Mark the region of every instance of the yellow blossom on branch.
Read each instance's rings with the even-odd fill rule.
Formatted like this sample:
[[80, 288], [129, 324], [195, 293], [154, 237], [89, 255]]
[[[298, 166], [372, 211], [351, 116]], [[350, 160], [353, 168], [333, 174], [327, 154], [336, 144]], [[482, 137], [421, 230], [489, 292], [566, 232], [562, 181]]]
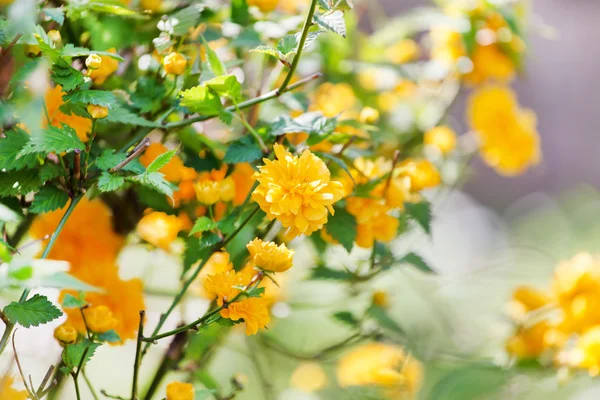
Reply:
[[194, 388], [192, 384], [176, 381], [168, 384], [166, 388], [166, 400], [194, 400], [195, 396]]
[[[94, 84], [98, 85], [102, 85], [110, 75], [112, 75], [118, 69], [119, 61], [111, 57], [107, 56], [100, 56], [101, 60], [100, 66], [95, 69], [90, 69], [88, 76], [93, 80]], [[116, 48], [112, 48], [106, 51], [112, 53], [116, 53]]]
[[270, 321], [270, 318], [268, 310], [268, 304], [266, 300], [262, 298], [247, 298], [230, 304], [220, 312], [221, 316], [236, 321], [243, 319], [246, 326], [246, 334], [251, 335], [256, 334], [260, 328], [264, 328]]
[[176, 239], [178, 234], [183, 228], [181, 219], [174, 215], [169, 215], [163, 212], [150, 212], [142, 217], [136, 226], [136, 230], [139, 236], [150, 244], [163, 249], [168, 250], [172, 242]]
[[76, 342], [78, 336], [78, 332], [72, 325], [68, 323], [64, 323], [56, 328], [54, 332], [54, 337], [62, 344], [71, 344]]
[[247, 248], [250, 254], [251, 260], [259, 267], [265, 270], [275, 272], [284, 272], [292, 267], [294, 251], [287, 249], [286, 244], [278, 245], [272, 242], [266, 242], [260, 239], [256, 238], [246, 245]]
[[87, 308], [83, 311], [85, 318], [85, 322], [88, 328], [91, 332], [98, 333], [104, 333], [117, 327], [118, 321], [113, 315], [111, 310], [107, 307], [103, 305], [98, 306], [94, 306]]

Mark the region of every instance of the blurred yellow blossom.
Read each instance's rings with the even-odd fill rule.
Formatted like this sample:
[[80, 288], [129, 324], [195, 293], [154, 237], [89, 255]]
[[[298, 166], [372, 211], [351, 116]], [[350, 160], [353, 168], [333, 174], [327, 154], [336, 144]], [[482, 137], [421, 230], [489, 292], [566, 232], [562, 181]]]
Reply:
[[162, 0], [141, 0], [140, 3], [142, 9], [144, 10], [148, 10], [152, 12], [158, 12], [160, 9], [162, 4]]
[[24, 400], [28, 399], [28, 395], [26, 390], [18, 390], [13, 387], [14, 379], [6, 374], [0, 381], [0, 399], [5, 400]]
[[91, 104], [87, 105], [87, 110], [91, 117], [95, 119], [102, 119], [107, 117], [108, 115], [108, 109], [107, 107]]
[[138, 223], [136, 227], [136, 232], [142, 239], [155, 246], [163, 249], [168, 250], [172, 242], [176, 239], [178, 234], [183, 228], [181, 220], [176, 215], [169, 215], [163, 212], [158, 212], [154, 211], [143, 216]]
[[310, 111], [321, 111], [325, 117], [331, 118], [340, 115], [342, 118], [347, 116], [349, 111], [356, 105], [357, 101], [352, 87], [346, 83], [335, 84], [327, 82], [320, 85], [314, 93], [310, 107]]
[[550, 298], [543, 292], [537, 289], [527, 286], [519, 286], [514, 290], [512, 300], [509, 304], [509, 315], [516, 320], [522, 320], [529, 312], [537, 310], [545, 306], [550, 302]]
[[250, 254], [251, 259], [255, 265], [265, 270], [275, 272], [284, 272], [292, 267], [294, 250], [289, 250], [283, 243], [278, 246], [273, 242], [264, 241], [256, 237], [254, 240], [247, 244], [247, 248]]
[[118, 323], [117, 319], [113, 316], [112, 311], [107, 307], [103, 305], [94, 306], [84, 309], [83, 313], [85, 317], [85, 322], [91, 332], [98, 333], [103, 333], [116, 328]]
[[361, 110], [359, 118], [360, 122], [368, 124], [372, 124], [376, 123], [379, 119], [379, 112], [375, 109], [371, 107], [366, 107]]
[[327, 384], [327, 377], [322, 367], [317, 362], [303, 362], [296, 367], [291, 376], [290, 380], [291, 386], [304, 392], [310, 393], [318, 391], [324, 388]]
[[429, 161], [425, 159], [406, 159], [399, 166], [400, 176], [410, 178], [410, 189], [415, 192], [418, 192], [424, 189], [436, 187], [440, 184], [441, 178], [437, 168]]
[[255, 6], [259, 8], [262, 12], [270, 12], [274, 10], [277, 6], [279, 2], [279, 0], [248, 0], [247, 2], [249, 6]]
[[219, 182], [207, 180], [205, 180], [196, 183], [194, 187], [198, 201], [203, 204], [207, 205], [211, 205], [216, 203], [220, 200], [221, 196], [221, 186]]
[[[119, 63], [118, 60], [108, 56], [100, 56], [101, 60], [100, 67], [89, 71], [88, 76], [93, 80], [94, 84], [98, 85], [102, 85], [110, 75], [117, 71]], [[116, 53], [116, 48], [112, 48], [107, 50], [108, 52], [112, 53]]]
[[449, 126], [441, 125], [433, 128], [425, 132], [424, 137], [424, 144], [437, 148], [442, 154], [446, 154], [452, 151], [456, 146], [456, 133]]
[[252, 196], [270, 220], [277, 218], [288, 231], [288, 237], [292, 238], [301, 234], [309, 235], [323, 227], [328, 218], [328, 212], [333, 213], [333, 204], [343, 197], [343, 187], [341, 183], [330, 179], [330, 173], [325, 163], [319, 158], [306, 149], [301, 156], [294, 156], [281, 145], [275, 143], [274, 150], [277, 160], [264, 159], [265, 165], [260, 167], [255, 176], [259, 183]]
[[471, 57], [473, 65], [472, 71], [466, 74], [464, 77], [465, 82], [473, 85], [477, 85], [491, 81], [502, 83], [506, 83], [512, 80], [515, 74], [515, 66], [512, 60], [495, 44], [483, 46], [477, 45]]
[[522, 173], [529, 167], [537, 164], [541, 158], [538, 133], [536, 128], [537, 124], [535, 114], [530, 110], [521, 109], [512, 90], [506, 87], [498, 86], [488, 86], [475, 91], [470, 98], [467, 112], [470, 125], [479, 139], [481, 155], [485, 162], [502, 174], [507, 175], [516, 175]]
[[388, 293], [384, 291], [378, 290], [373, 293], [372, 299], [374, 304], [380, 307], [384, 307], [384, 308], [389, 306], [389, 298]]
[[213, 275], [233, 270], [233, 265], [230, 260], [230, 255], [225, 251], [220, 251], [212, 254], [207, 262], [201, 270], [198, 279], [199, 284], [198, 289], [199, 294], [204, 297], [211, 300], [215, 298], [213, 294], [205, 289], [204, 284], [208, 275]]
[[177, 52], [172, 52], [165, 57], [163, 61], [164, 70], [167, 74], [178, 75], [182, 75], [185, 71], [187, 65], [187, 61], [185, 57], [181, 54]]
[[231, 175], [235, 185], [235, 196], [233, 200], [233, 205], [241, 205], [249, 194], [253, 186], [255, 181], [255, 177], [254, 175], [255, 171], [250, 164], [246, 163], [239, 163], [235, 165], [234, 170]]
[[420, 54], [420, 49], [418, 44], [414, 40], [410, 39], [403, 39], [392, 45], [386, 48], [385, 53], [387, 59], [393, 63], [399, 64], [403, 64], [409, 62], [414, 61], [419, 58]]
[[506, 349], [508, 353], [520, 358], [527, 358], [536, 357], [542, 354], [549, 346], [546, 337], [550, 329], [548, 322], [542, 321], [529, 326], [521, 327], [514, 336], [509, 339], [506, 344]]
[[575, 348], [570, 355], [569, 361], [570, 365], [579, 368], [586, 369], [590, 375], [594, 377], [600, 375], [600, 325], [598, 325], [585, 332], [578, 340], [575, 346]]
[[166, 388], [166, 400], [194, 400], [195, 396], [195, 391], [193, 385], [189, 383], [175, 381], [169, 383]]

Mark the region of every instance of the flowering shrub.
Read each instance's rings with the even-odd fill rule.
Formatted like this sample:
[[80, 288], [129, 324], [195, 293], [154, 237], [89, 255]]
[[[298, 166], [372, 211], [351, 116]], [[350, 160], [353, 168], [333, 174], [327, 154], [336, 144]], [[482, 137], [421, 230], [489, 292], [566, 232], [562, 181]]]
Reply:
[[[40, 385], [23, 378], [25, 390], [14, 389], [11, 375], [2, 379], [0, 398], [59, 396], [63, 381], [72, 377], [76, 397], [81, 400], [83, 383], [96, 393], [84, 370], [99, 348], [135, 343], [129, 366], [118, 363], [105, 368], [133, 370], [128, 398], [111, 387], [102, 388], [106, 397], [138, 399], [241, 398], [249, 384], [232, 363], [224, 385], [213, 378], [207, 366], [225, 337], [236, 335], [241, 324], [252, 357], [268, 347], [297, 362], [291, 375], [291, 386], [305, 393], [320, 393], [326, 398], [410, 398], [417, 395], [427, 374], [419, 355], [403, 344], [407, 333], [391, 315], [387, 292], [370, 290], [369, 283], [395, 269], [412, 268], [428, 274], [435, 273], [415, 251], [398, 255], [392, 243], [412, 229], [431, 234], [431, 193], [459, 185], [474, 154], [503, 175], [521, 174], [541, 159], [535, 114], [521, 107], [509, 85], [523, 64], [525, 15], [521, 2], [442, 1], [422, 23], [363, 34], [356, 26], [368, 3], [348, 0], [239, 0], [199, 3], [174, 0], [71, 0], [64, 2], [1, 1], [0, 36], [0, 201], [15, 217], [2, 222], [5, 234], [0, 241], [5, 279], [0, 286], [5, 292], [23, 291], [0, 312], [5, 327], [0, 343], [0, 354], [17, 335], [15, 328], [54, 324], [54, 339], [63, 347], [60, 362]], [[311, 354], [294, 354], [265, 331], [278, 323], [275, 311], [307, 250], [312, 254], [305, 280], [334, 282], [347, 290], [346, 308], [332, 312], [331, 320], [351, 331], [351, 336]], [[597, 278], [593, 270], [560, 280], [574, 283], [555, 289], [558, 308], [574, 313], [557, 326], [542, 322], [521, 327], [506, 348], [517, 357], [537, 357], [552, 346], [539, 338], [553, 328], [557, 347], [567, 331], [581, 335], [569, 363], [597, 374], [600, 366], [595, 350], [599, 336], [591, 299], [577, 295]], [[163, 310], [152, 310], [144, 273], [126, 280], [119, 258], [124, 248], [139, 246], [177, 258], [179, 271], [162, 271], [178, 278], [178, 287]], [[40, 280], [19, 254], [32, 240], [42, 249], [30, 259], [67, 261], [68, 268]], [[329, 249], [366, 249], [371, 254], [364, 269], [340, 269], [328, 264]], [[447, 114], [460, 92], [469, 96], [466, 114], [470, 132], [460, 135]], [[524, 289], [516, 294], [521, 317], [550, 304], [543, 294]], [[171, 342], [147, 385], [140, 377], [140, 367], [159, 342]], [[187, 299], [206, 298], [206, 307], [174, 327], [169, 322]], [[282, 388], [267, 380], [259, 359], [252, 358], [266, 398], [273, 398]], [[189, 383], [173, 380], [163, 389], [168, 372], [185, 369]], [[47, 287], [60, 289], [56, 299], [33, 291]], [[333, 373], [319, 362], [331, 357], [338, 360]], [[367, 301], [354, 308], [353, 298], [366, 294]], [[150, 312], [161, 314], [151, 321]]]

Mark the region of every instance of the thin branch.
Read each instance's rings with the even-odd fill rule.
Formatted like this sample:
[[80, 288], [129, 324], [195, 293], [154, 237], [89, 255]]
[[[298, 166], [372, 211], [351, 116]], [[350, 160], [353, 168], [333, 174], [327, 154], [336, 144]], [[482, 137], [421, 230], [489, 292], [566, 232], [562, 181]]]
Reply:
[[150, 146], [150, 140], [146, 137], [134, 150], [127, 158], [111, 169], [110, 172], [113, 173], [121, 169], [128, 164], [134, 159], [140, 155], [143, 152]]
[[142, 345], [145, 311], [141, 310], [139, 313], [139, 323], [135, 355], [134, 364], [133, 379], [131, 400], [138, 400], [138, 390], [139, 370], [141, 362], [141, 349]]

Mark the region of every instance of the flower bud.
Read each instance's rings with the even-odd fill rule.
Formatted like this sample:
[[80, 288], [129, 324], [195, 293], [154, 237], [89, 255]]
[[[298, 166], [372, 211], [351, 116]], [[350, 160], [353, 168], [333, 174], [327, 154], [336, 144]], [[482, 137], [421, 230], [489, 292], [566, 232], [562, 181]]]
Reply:
[[48, 33], [48, 37], [55, 43], [59, 44], [62, 40], [60, 32], [57, 30], [50, 30]]
[[194, 400], [195, 393], [194, 392], [194, 388], [192, 384], [181, 382], [176, 381], [168, 384], [166, 388], [166, 400]]
[[114, 318], [112, 311], [108, 307], [104, 306], [95, 306], [84, 310], [84, 314], [86, 323], [89, 330], [95, 333], [103, 333], [111, 330], [115, 328], [118, 322], [116, 318]]
[[108, 108], [103, 106], [91, 104], [88, 104], [87, 109], [88, 113], [95, 119], [102, 119], [108, 116]]
[[385, 308], [389, 306], [389, 299], [387, 293], [384, 291], [375, 291], [373, 294], [372, 298], [373, 304], [374, 304], [380, 307]]
[[99, 69], [102, 63], [102, 60], [100, 56], [96, 54], [92, 54], [87, 57], [87, 58], [85, 62], [87, 68], [91, 70], [94, 70]]
[[29, 44], [25, 44], [24, 47], [25, 54], [30, 57], [37, 57], [41, 52], [39, 45], [35, 44], [33, 45]]
[[184, 74], [187, 63], [186, 58], [181, 54], [176, 52], [172, 52], [164, 58], [163, 63], [166, 74], [179, 75]]
[[234, 199], [236, 191], [234, 179], [230, 176], [220, 182], [220, 197], [221, 201], [230, 201]]
[[446, 154], [452, 151], [456, 146], [456, 135], [454, 131], [447, 126], [439, 126], [431, 129], [425, 133], [424, 138], [424, 144], [429, 145], [438, 149], [442, 154]]
[[195, 184], [196, 198], [202, 203], [208, 205], [216, 204], [219, 200], [221, 195], [221, 190], [219, 182], [207, 180], [205, 181], [201, 181]]
[[370, 107], [366, 107], [361, 110], [359, 119], [361, 123], [372, 124], [377, 122], [379, 118], [379, 114], [378, 110], [375, 109]]
[[72, 344], [76, 342], [78, 335], [77, 331], [71, 324], [66, 323], [57, 327], [54, 332], [54, 336], [60, 343], [64, 345], [68, 344]]

